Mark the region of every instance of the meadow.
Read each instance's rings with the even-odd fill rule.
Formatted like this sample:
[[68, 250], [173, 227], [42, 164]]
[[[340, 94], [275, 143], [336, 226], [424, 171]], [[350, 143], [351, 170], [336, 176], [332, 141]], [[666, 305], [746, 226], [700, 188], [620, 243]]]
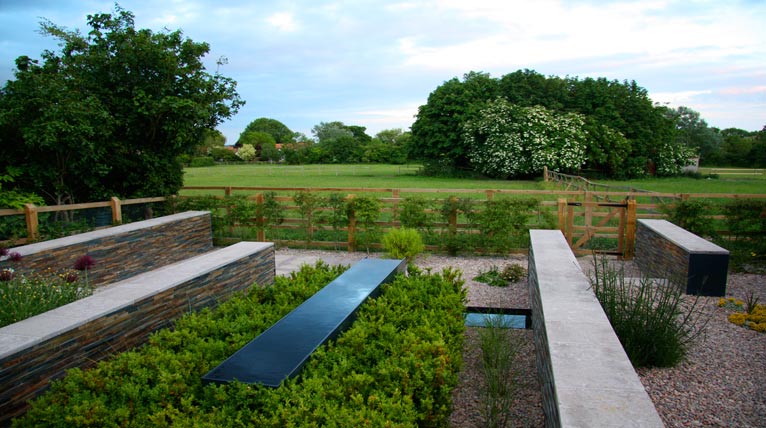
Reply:
[[[310, 165], [237, 164], [209, 167], [185, 168], [184, 186], [247, 186], [270, 187], [330, 187], [380, 188], [463, 189], [507, 189], [548, 190], [552, 187], [542, 181], [542, 177], [534, 180], [501, 180], [468, 178], [429, 177], [418, 175], [419, 165]], [[628, 180], [592, 180], [597, 183], [613, 186], [628, 186], [650, 191], [676, 193], [734, 193], [743, 194], [766, 193], [766, 174], [721, 175], [717, 178], [705, 178], [697, 179], [689, 177], [651, 178]], [[182, 191], [186, 195], [206, 193], [199, 191]]]

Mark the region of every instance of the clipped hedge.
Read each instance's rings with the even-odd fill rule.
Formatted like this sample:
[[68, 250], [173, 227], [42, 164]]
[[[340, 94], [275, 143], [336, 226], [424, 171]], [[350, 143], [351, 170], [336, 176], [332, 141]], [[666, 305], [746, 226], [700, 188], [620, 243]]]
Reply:
[[313, 267], [305, 266], [289, 278], [278, 277], [274, 286], [267, 288], [254, 287], [245, 295], [236, 296], [215, 309], [190, 314], [179, 320], [174, 329], [161, 330], [142, 348], [121, 354], [88, 370], [73, 369], [47, 393], [35, 401], [25, 417], [13, 421], [14, 427], [63, 426], [135, 427], [152, 426], [198, 426], [202, 427], [257, 426], [274, 427], [297, 426], [385, 426], [397, 427], [446, 426], [451, 406], [451, 395], [462, 363], [463, 317], [465, 296], [459, 272], [446, 270], [440, 274], [413, 273], [384, 286], [380, 297], [363, 305], [354, 324], [339, 338], [316, 351], [298, 378], [287, 381], [277, 389], [238, 383], [202, 386], [200, 377], [340, 274], [344, 268], [326, 266], [320, 262]]

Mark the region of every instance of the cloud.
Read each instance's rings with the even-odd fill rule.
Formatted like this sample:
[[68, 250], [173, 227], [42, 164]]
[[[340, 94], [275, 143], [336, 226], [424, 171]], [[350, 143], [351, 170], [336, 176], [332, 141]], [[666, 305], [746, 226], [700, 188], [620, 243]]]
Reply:
[[277, 29], [281, 31], [288, 32], [292, 32], [298, 30], [298, 26], [292, 13], [284, 12], [280, 12], [273, 14], [267, 18], [267, 22]]
[[434, 3], [435, 13], [447, 16], [445, 27], [457, 26], [461, 20], [474, 20], [485, 23], [483, 33], [454, 43], [442, 44], [412, 35], [399, 39], [400, 50], [408, 66], [459, 72], [471, 69], [512, 69], [522, 67], [533, 68], [542, 64], [578, 59], [592, 59], [631, 55], [637, 57], [646, 67], [674, 65], [730, 58], [764, 50], [761, 43], [763, 32], [755, 17], [737, 16], [724, 8], [712, 7], [696, 10], [691, 7], [681, 13], [668, 13], [679, 4], [669, 1], [596, 4], [579, 2], [547, 1], [527, 2], [480, 0], [468, 2], [449, 0]]
[[757, 86], [739, 87], [732, 87], [724, 88], [718, 92], [725, 95], [747, 95], [763, 93], [766, 94], [766, 86], [762, 85]]
[[650, 94], [651, 99], [655, 102], [663, 104], [667, 103], [678, 106], [690, 103], [696, 98], [702, 95], [708, 95], [714, 92], [711, 90], [686, 90], [688, 91], [668, 92], [656, 92]]

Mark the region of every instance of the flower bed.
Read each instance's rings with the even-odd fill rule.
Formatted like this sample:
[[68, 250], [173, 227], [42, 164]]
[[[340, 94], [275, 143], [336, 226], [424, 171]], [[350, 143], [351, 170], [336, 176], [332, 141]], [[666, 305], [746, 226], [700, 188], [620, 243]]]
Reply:
[[[92, 294], [93, 289], [88, 280], [87, 272], [95, 263], [92, 257], [85, 255], [77, 259], [73, 270], [55, 272], [51, 269], [47, 269], [43, 272], [33, 272], [26, 274], [19, 274], [12, 267], [0, 268], [0, 328], [72, 302]], [[7, 249], [0, 248], [0, 256], [7, 256], [10, 261], [16, 263], [22, 261], [22, 256], [18, 253], [9, 253]]]
[[253, 289], [220, 305], [217, 309], [190, 314], [178, 321], [174, 329], [161, 330], [142, 348], [120, 354], [90, 370], [72, 369], [63, 380], [55, 383], [51, 391], [35, 401], [27, 414], [14, 422], [14, 426], [164, 426], [229, 426], [237, 424], [259, 426], [384, 426], [443, 426], [450, 414], [451, 394], [460, 368], [463, 333], [464, 292], [459, 274], [449, 270], [439, 274], [415, 274], [386, 285], [378, 298], [364, 305], [352, 327], [336, 341], [316, 351], [300, 376], [275, 389], [239, 384], [202, 386], [201, 376], [333, 279], [343, 269], [318, 263], [314, 268], [306, 266], [288, 278], [278, 277], [273, 287]]

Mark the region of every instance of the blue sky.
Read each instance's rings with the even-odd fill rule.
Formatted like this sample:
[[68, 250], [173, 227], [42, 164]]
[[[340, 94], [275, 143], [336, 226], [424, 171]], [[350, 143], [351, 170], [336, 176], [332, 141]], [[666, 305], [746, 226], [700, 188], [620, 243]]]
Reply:
[[[247, 103], [234, 118], [219, 127], [231, 145], [249, 122], [259, 117], [277, 118], [293, 130], [311, 135], [311, 128], [320, 122], [337, 121], [366, 127], [369, 135], [388, 128], [410, 128], [419, 105], [425, 104], [429, 93], [443, 82], [472, 70], [488, 72], [495, 77], [526, 68], [548, 75], [636, 80], [656, 102], [668, 103], [672, 107], [683, 105], [696, 109], [711, 126], [760, 130], [766, 123], [766, 1], [682, 0], [599, 1], [501, 0], [386, 1], [382, 0], [330, 1], [123, 0], [119, 5], [135, 14], [138, 28], [182, 30], [191, 40], [208, 42], [212, 47], [206, 62], [211, 73], [219, 56], [229, 59], [221, 73], [238, 81], [238, 92]], [[57, 49], [56, 42], [37, 33], [42, 17], [69, 29], [86, 29], [87, 14], [113, 11], [114, 2], [87, 0], [0, 0], [0, 84], [13, 77], [14, 59], [22, 54], [37, 58], [44, 49]]]

